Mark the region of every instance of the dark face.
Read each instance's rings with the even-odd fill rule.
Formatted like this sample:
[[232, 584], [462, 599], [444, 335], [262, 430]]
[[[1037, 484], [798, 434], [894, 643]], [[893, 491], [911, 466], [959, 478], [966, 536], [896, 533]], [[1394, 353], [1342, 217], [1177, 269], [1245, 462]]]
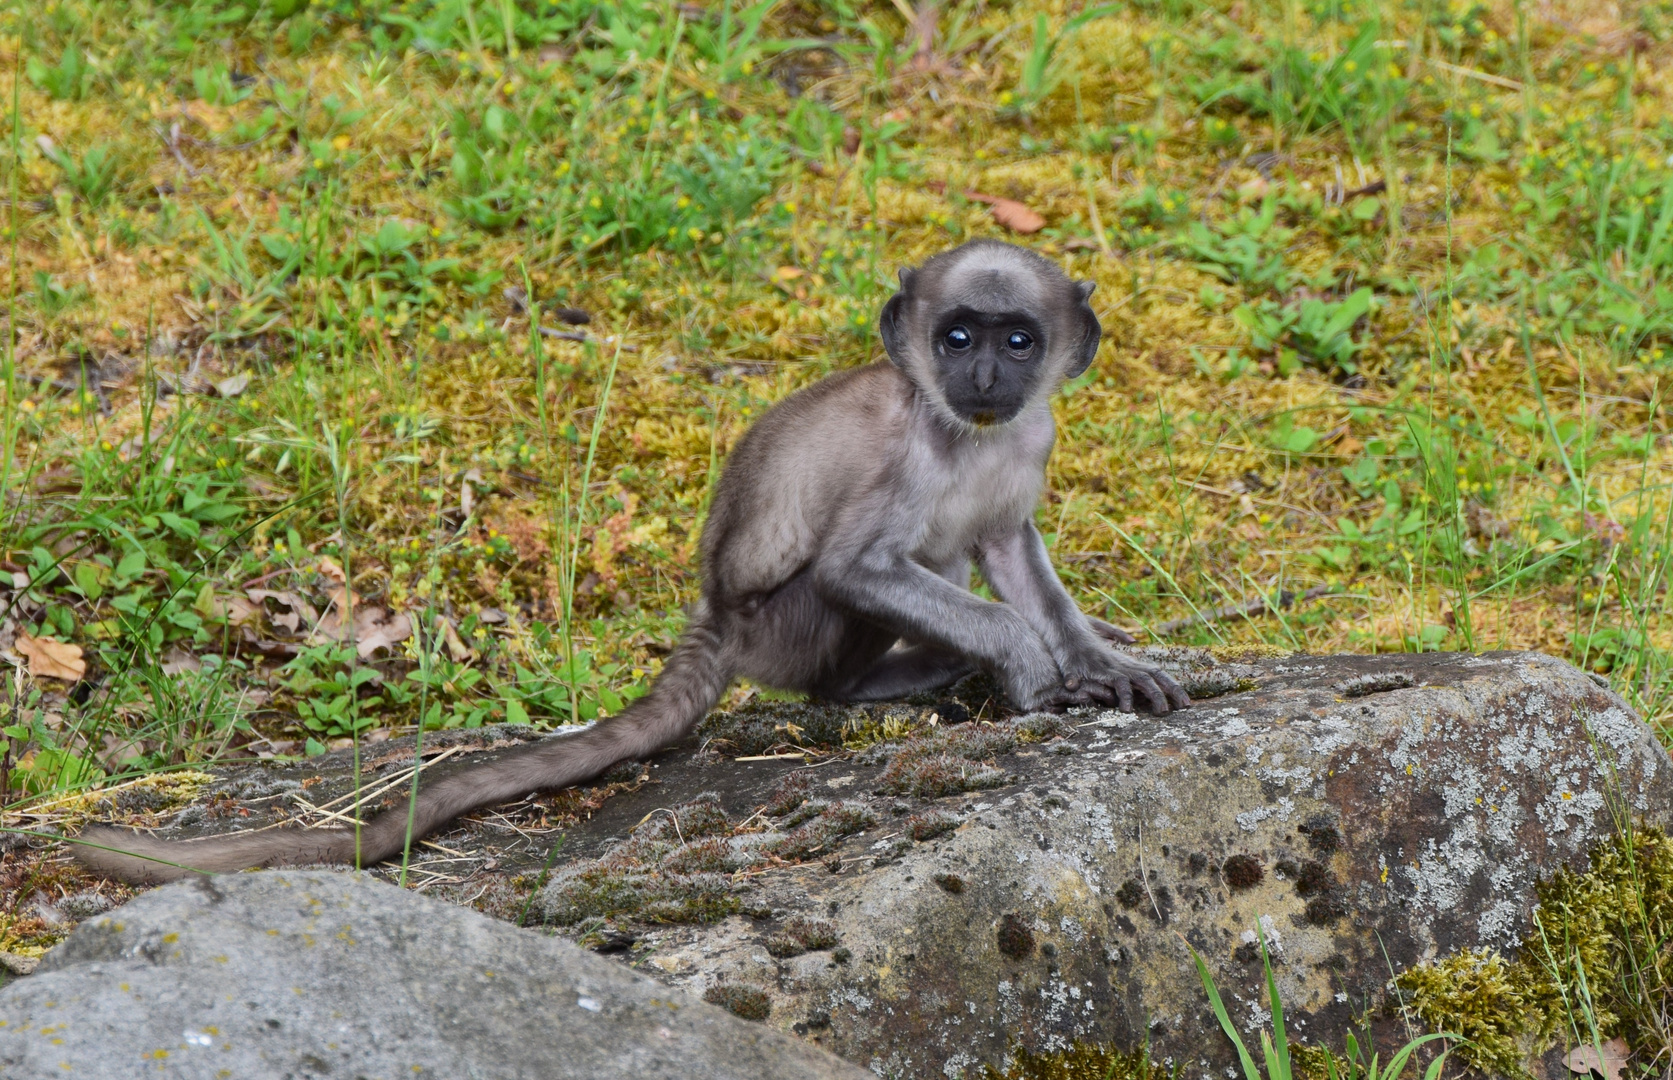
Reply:
[[1020, 313], [985, 313], [959, 307], [942, 318], [932, 333], [932, 351], [945, 400], [957, 415], [973, 424], [984, 425], [1004, 423], [1014, 418], [1033, 394], [1044, 371], [1047, 349], [1043, 331], [1035, 320]]

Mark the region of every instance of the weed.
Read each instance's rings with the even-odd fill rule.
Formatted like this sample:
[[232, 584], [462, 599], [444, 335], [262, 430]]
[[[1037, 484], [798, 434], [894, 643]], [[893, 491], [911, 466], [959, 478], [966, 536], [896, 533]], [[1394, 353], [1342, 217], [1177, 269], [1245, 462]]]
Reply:
[[[1325, 1067], [1322, 1074], [1332, 1080], [1398, 1080], [1414, 1055], [1425, 1045], [1438, 1040], [1457, 1039], [1456, 1033], [1434, 1033], [1413, 1038], [1393, 1053], [1385, 1063], [1376, 1051], [1368, 1032], [1363, 1046], [1351, 1032], [1345, 1034], [1345, 1051], [1341, 1058], [1325, 1047], [1312, 1047], [1308, 1053], [1289, 1043], [1282, 1003], [1267, 947], [1265, 925], [1257, 921], [1256, 935], [1259, 942], [1272, 1028], [1259, 1031], [1265, 1076], [1232, 1020], [1203, 958], [1187, 943], [1214, 1016], [1237, 1053], [1244, 1080], [1293, 1080], [1304, 1060], [1314, 1064], [1321, 1058]], [[1424, 1080], [1437, 1080], [1443, 1073], [1450, 1049], [1435, 1056], [1424, 1070]], [[1314, 1068], [1305, 1069], [1308, 1075], [1319, 1075]]]

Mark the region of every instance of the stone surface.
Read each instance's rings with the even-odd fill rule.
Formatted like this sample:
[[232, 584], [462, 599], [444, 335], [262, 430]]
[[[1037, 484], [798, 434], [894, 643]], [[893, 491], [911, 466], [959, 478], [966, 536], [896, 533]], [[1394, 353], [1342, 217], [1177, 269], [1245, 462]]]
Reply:
[[[1073, 735], [996, 758], [1009, 784], [937, 801], [958, 827], [937, 838], [913, 843], [901, 808], [921, 815], [922, 802], [872, 797], [879, 824], [833, 850], [831, 860], [763, 871], [752, 880], [748, 911], [711, 925], [645, 931], [629, 952], [632, 963], [679, 985], [755, 986], [772, 1000], [771, 1024], [792, 1029], [885, 1077], [971, 1076], [1019, 1044], [1040, 1051], [1080, 1038], [1150, 1045], [1154, 1054], [1206, 1076], [1230, 1063], [1230, 1050], [1208, 1010], [1185, 941], [1205, 956], [1236, 1019], [1251, 1036], [1265, 1023], [1256, 919], [1273, 951], [1292, 1035], [1335, 1043], [1396, 969], [1463, 946], [1515, 947], [1538, 879], [1562, 863], [1577, 865], [1610, 827], [1610, 799], [1653, 822], [1667, 822], [1673, 778], [1665, 750], [1619, 698], [1584, 673], [1541, 654], [1432, 655], [1281, 659], [1243, 665], [1194, 665], [1196, 685], [1251, 686], [1163, 718], [1110, 714], [1077, 718]], [[887, 752], [812, 769], [815, 787], [854, 802], [889, 777]], [[782, 930], [796, 916], [827, 922], [841, 948], [787, 955]], [[549, 885], [540, 903], [559, 921], [572, 918], [575, 866]]]
[[48, 956], [37, 973], [0, 989], [0, 1075], [16, 1080], [40, 1077], [313, 1077], [635, 1078], [790, 1078], [851, 1080], [865, 1073], [793, 1038], [737, 1018], [569, 944], [346, 872], [269, 871], [175, 884], [146, 894], [114, 913], [90, 919]]
[[[550, 794], [471, 817], [414, 854], [413, 878], [438, 895], [515, 918], [550, 865], [532, 909], [557, 929], [664, 983], [717, 998], [887, 1077], [981, 1076], [978, 1063], [1001, 1064], [1018, 1044], [1040, 1051], [1079, 1037], [1141, 1045], [1201, 1076], [1234, 1063], [1207, 1007], [1183, 940], [1203, 953], [1237, 1021], [1252, 1035], [1265, 1019], [1255, 920], [1266, 926], [1294, 1035], [1338, 1044], [1350, 1018], [1377, 1000], [1392, 970], [1465, 946], [1515, 947], [1537, 881], [1563, 863], [1576, 866], [1610, 827], [1611, 802], [1655, 824], [1669, 823], [1673, 768], [1652, 734], [1606, 686], [1560, 661], [1533, 654], [1216, 658], [1200, 650], [1152, 651], [1185, 679], [1198, 704], [1166, 718], [1113, 714], [1008, 719], [979, 681], [919, 702], [847, 707], [765, 702], [709, 718], [690, 742], [597, 788]], [[177, 835], [268, 825], [332, 802], [355, 788], [347, 752], [296, 764], [228, 769], [162, 831]], [[467, 768], [535, 734], [506, 727], [426, 736], [425, 754], [452, 755], [433, 769]], [[413, 758], [409, 740], [365, 749], [361, 783], [375, 790]], [[786, 777], [805, 777], [805, 798], [784, 800]], [[695, 913], [716, 919], [706, 926], [669, 922]], [[886, 742], [855, 752], [842, 746], [882, 735]]]

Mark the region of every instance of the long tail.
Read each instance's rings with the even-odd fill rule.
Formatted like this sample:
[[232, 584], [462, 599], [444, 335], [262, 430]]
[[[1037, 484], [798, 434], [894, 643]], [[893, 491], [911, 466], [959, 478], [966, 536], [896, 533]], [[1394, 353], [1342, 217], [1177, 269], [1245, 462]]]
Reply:
[[700, 613], [690, 625], [648, 693], [619, 714], [578, 735], [556, 737], [512, 751], [500, 759], [465, 768], [422, 788], [409, 810], [407, 803], [391, 809], [361, 826], [358, 847], [353, 830], [273, 830], [182, 841], [161, 841], [124, 829], [89, 826], [71, 846], [75, 858], [93, 873], [133, 884], [149, 884], [179, 879], [195, 872], [229, 872], [261, 866], [330, 863], [368, 865], [396, 856], [406, 847], [460, 815], [537, 791], [561, 788], [596, 777], [621, 761], [641, 758], [683, 739], [717, 701], [730, 681], [717, 632]]

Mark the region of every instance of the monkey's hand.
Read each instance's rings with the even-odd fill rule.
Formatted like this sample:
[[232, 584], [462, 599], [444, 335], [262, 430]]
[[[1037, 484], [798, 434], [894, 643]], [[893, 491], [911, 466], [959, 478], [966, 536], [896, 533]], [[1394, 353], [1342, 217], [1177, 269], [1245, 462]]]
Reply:
[[1136, 638], [1128, 632], [1114, 625], [1087, 615], [1086, 620], [1095, 634], [1100, 637], [1118, 644], [1129, 645], [1136, 643]]
[[1134, 712], [1135, 693], [1156, 715], [1164, 714], [1175, 708], [1185, 708], [1191, 704], [1190, 698], [1175, 680], [1154, 664], [1094, 644], [1058, 661], [1063, 680], [1057, 704], [1064, 706], [1087, 704], [1113, 705], [1122, 711]]

